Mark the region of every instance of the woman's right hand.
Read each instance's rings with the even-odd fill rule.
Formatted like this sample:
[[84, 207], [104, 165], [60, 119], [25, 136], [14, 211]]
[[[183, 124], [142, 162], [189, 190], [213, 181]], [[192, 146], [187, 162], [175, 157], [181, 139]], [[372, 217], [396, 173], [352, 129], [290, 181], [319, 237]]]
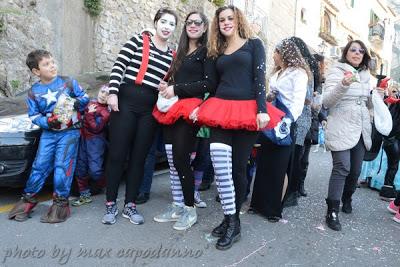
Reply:
[[344, 86], [348, 86], [352, 84], [352, 83], [356, 81], [356, 80], [353, 73], [349, 71], [347, 71], [344, 73], [344, 77], [342, 81], [342, 85]]
[[111, 108], [112, 111], [116, 111], [117, 113], [119, 111], [118, 104], [118, 96], [115, 94], [110, 94], [107, 99], [107, 103]]

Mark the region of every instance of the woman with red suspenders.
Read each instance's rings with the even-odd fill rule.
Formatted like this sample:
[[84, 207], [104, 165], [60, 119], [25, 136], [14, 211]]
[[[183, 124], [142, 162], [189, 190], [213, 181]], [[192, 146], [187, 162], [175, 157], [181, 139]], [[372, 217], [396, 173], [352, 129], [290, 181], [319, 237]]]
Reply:
[[177, 16], [173, 10], [163, 8], [158, 10], [154, 18], [154, 26], [157, 32], [152, 38], [145, 34], [133, 36], [122, 48], [115, 62], [110, 77], [108, 103], [112, 110], [110, 121], [110, 143], [106, 171], [107, 186], [106, 199], [106, 212], [102, 220], [103, 224], [115, 224], [118, 211], [116, 201], [120, 182], [124, 169], [124, 163], [129, 154], [128, 166], [126, 174], [125, 203], [122, 216], [128, 219], [134, 224], [141, 224], [145, 221], [136, 209], [135, 200], [143, 176], [145, 159], [152, 143], [157, 123], [151, 113], [157, 100], [158, 86], [169, 70], [173, 56], [172, 50], [168, 47], [167, 42], [174, 31], [177, 23]]

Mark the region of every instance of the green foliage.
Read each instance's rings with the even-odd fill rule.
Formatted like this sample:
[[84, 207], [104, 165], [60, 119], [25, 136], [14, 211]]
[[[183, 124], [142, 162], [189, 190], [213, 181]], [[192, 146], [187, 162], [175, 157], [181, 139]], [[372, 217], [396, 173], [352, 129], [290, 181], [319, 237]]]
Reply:
[[13, 90], [14, 90], [18, 89], [21, 83], [19, 80], [11, 80], [10, 83], [11, 86]]
[[225, 4], [225, 0], [208, 0], [218, 7], [224, 6]]
[[187, 3], [189, 1], [187, 0], [181, 0], [182, 3]]
[[101, 13], [102, 9], [102, 5], [101, 0], [84, 0], [84, 5], [87, 10], [87, 11], [91, 16], [95, 17], [99, 15]]
[[5, 32], [6, 28], [5, 24], [4, 19], [0, 17], [0, 34], [4, 32]]

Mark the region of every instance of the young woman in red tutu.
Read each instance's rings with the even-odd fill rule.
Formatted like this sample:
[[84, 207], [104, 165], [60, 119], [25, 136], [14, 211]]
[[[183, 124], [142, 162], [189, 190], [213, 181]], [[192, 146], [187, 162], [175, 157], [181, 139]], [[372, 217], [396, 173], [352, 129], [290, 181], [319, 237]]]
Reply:
[[173, 202], [164, 213], [154, 217], [154, 221], [161, 222], [177, 221], [172, 228], [178, 230], [186, 230], [196, 223], [197, 219], [196, 208], [194, 205], [194, 175], [190, 163], [190, 153], [193, 152], [197, 133], [200, 128], [189, 119], [190, 113], [203, 102], [205, 93], [214, 92], [216, 85], [216, 77], [215, 62], [207, 57], [208, 25], [208, 21], [205, 15], [199, 12], [190, 12], [186, 18], [184, 27], [181, 35], [176, 57], [173, 63], [169, 74], [171, 78], [169, 84], [160, 84], [159, 91], [161, 96], [167, 98], [178, 96], [179, 100], [166, 112], [161, 112], [156, 106], [153, 111], [153, 115], [159, 123], [163, 124], [165, 146], [170, 168], [171, 187], [173, 198]]
[[204, 102], [193, 116], [200, 123], [211, 127], [210, 146], [210, 152], [215, 172], [217, 186], [223, 210], [225, 215], [222, 223], [211, 232], [213, 236], [219, 237], [215, 248], [222, 250], [230, 248], [234, 242], [240, 238], [240, 228], [239, 213], [243, 202], [245, 198], [247, 182], [246, 175], [246, 163], [258, 134], [258, 130], [267, 127], [268, 121], [271, 127], [280, 120], [282, 114], [272, 106], [268, 106], [268, 114], [267, 112], [265, 82], [265, 53], [263, 44], [261, 40], [252, 36], [249, 25], [242, 12], [234, 6], [226, 6], [218, 9], [215, 14], [211, 28], [209, 47], [209, 56], [216, 58], [216, 65], [219, 81], [215, 95]]

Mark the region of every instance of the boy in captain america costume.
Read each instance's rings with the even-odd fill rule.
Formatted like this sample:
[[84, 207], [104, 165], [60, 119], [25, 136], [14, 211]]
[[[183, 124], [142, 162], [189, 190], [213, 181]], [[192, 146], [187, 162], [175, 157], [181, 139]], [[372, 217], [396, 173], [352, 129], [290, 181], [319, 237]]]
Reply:
[[81, 134], [79, 148], [77, 163], [75, 174], [79, 189], [80, 197], [72, 202], [72, 206], [79, 206], [90, 203], [92, 202], [91, 195], [92, 191], [89, 188], [89, 179], [92, 178], [95, 182], [96, 189], [104, 189], [106, 181], [104, 175], [104, 170], [103, 165], [106, 146], [105, 128], [109, 120], [110, 112], [107, 103], [107, 98], [109, 94], [108, 87], [106, 86], [102, 86], [98, 93], [97, 100], [90, 101], [85, 110], [83, 122], [83, 126], [81, 130]]
[[[28, 219], [32, 210], [38, 202], [36, 196], [43, 186], [46, 179], [54, 169], [54, 186], [53, 203], [48, 212], [41, 217], [41, 222], [48, 223], [56, 223], [65, 221], [70, 214], [68, 199], [77, 156], [80, 133], [79, 128], [78, 112], [83, 111], [89, 100], [88, 96], [79, 85], [77, 81], [57, 75], [57, 67], [50, 52], [43, 50], [35, 50], [28, 54], [26, 63], [29, 68], [40, 80], [33, 85], [28, 93], [27, 103], [29, 116], [33, 123], [42, 128], [42, 132], [36, 157], [32, 166], [32, 170], [21, 198], [9, 213], [9, 218], [18, 221], [24, 221]], [[72, 108], [60, 106], [61, 98], [73, 101]], [[68, 113], [72, 116], [63, 116]]]

